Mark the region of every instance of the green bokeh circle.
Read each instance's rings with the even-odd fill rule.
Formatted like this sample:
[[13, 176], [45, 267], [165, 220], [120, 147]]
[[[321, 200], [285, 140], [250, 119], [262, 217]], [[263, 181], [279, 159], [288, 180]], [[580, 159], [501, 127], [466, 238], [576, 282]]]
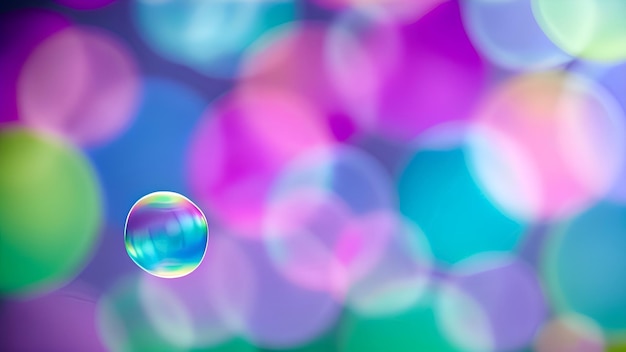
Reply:
[[398, 314], [381, 317], [365, 317], [352, 312], [348, 313], [343, 324], [338, 349], [342, 352], [377, 352], [382, 351], [405, 352], [430, 351], [453, 352], [458, 350], [441, 329], [435, 313], [434, 304], [435, 294], [431, 291], [420, 302], [409, 309]]
[[20, 128], [11, 128], [0, 131], [0, 295], [22, 295], [53, 288], [72, 278], [81, 268], [92, 249], [98, 233], [101, 209], [99, 189], [95, 175], [85, 158], [78, 152], [59, 140]]
[[536, 20], [549, 38], [562, 49], [572, 55], [586, 59], [604, 61], [617, 61], [626, 59], [626, 1], [622, 0], [533, 0], [533, 10]]

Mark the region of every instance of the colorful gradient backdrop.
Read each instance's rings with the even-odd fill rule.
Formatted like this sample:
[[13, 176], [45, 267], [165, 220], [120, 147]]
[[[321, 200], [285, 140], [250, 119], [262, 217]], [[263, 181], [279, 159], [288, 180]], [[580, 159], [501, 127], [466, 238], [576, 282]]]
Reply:
[[[293, 352], [514, 351], [565, 352], [626, 351], [626, 0], [470, 0], [31, 0], [0, 2], [0, 351], [138, 351]], [[131, 207], [140, 197], [155, 191], [174, 191], [191, 199], [205, 213], [211, 233], [203, 263], [191, 274], [174, 280], [151, 276], [133, 263], [124, 248], [124, 222]]]

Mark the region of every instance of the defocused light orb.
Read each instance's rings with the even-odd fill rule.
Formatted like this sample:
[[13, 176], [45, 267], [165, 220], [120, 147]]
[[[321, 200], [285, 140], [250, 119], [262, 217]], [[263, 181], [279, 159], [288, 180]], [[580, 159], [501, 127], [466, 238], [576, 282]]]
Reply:
[[[608, 70], [601, 76], [596, 79], [616, 98], [620, 106], [622, 112], [626, 113], [626, 62], [623, 63]], [[622, 202], [626, 202], [626, 160], [622, 162], [622, 167], [618, 177], [614, 182], [614, 186], [609, 196]]]
[[8, 351], [105, 351], [105, 347], [98, 337], [95, 321], [96, 313], [96, 299], [86, 290], [75, 285], [38, 298], [26, 301], [5, 301], [0, 308], [0, 325], [2, 329], [0, 343], [0, 349]]
[[332, 295], [326, 292], [309, 290], [293, 283], [278, 272], [268, 256], [265, 246], [262, 242], [248, 239], [239, 239], [238, 243], [248, 259], [251, 263], [256, 284], [252, 302], [249, 312], [245, 317], [245, 329], [243, 336], [259, 348], [280, 349], [296, 348], [316, 339], [334, 327], [340, 317], [341, 306]]
[[545, 32], [553, 42], [571, 55], [586, 59], [605, 61], [618, 61], [626, 59], [626, 22], [623, 17], [626, 12], [626, 2], [619, 0], [606, 0], [600, 1], [590, 0], [564, 1], [542, 0], [532, 0], [535, 18]]
[[59, 31], [70, 26], [70, 21], [61, 14], [46, 10], [38, 9], [27, 9], [3, 14], [0, 19], [0, 37], [2, 37], [2, 55], [0, 55], [0, 99], [0, 122], [14, 121], [18, 119], [17, 91], [16, 93], [17, 82], [23, 65], [33, 50], [45, 39]]
[[336, 334], [334, 329], [329, 329], [319, 336], [313, 340], [309, 341], [305, 344], [288, 350], [302, 352], [330, 351], [337, 351], [336, 342]]
[[[571, 70], [599, 83], [602, 87], [606, 88], [607, 92], [616, 100], [622, 113], [626, 112], [626, 62], [616, 64], [612, 64], [584, 61], [580, 61], [572, 66]], [[612, 188], [607, 196], [611, 199], [622, 203], [626, 202], [626, 160], [623, 160], [619, 174], [615, 180]]]
[[[487, 77], [487, 67], [470, 42], [463, 27], [459, 6], [455, 0], [440, 5], [414, 23], [405, 24], [396, 28], [399, 39], [399, 52], [389, 67], [389, 57], [381, 54], [368, 54], [378, 72], [377, 95], [374, 100], [364, 103], [373, 108], [367, 115], [355, 114], [354, 119], [359, 125], [372, 133], [406, 141], [416, 138], [423, 132], [442, 123], [453, 121], [463, 121], [470, 118], [470, 112], [483, 92]], [[390, 31], [388, 22], [383, 21], [373, 25], [381, 27], [380, 31], [374, 29], [361, 33], [356, 36], [366, 51], [381, 50], [376, 38]]]
[[103, 7], [112, 3], [117, 0], [53, 0], [60, 4], [74, 9], [81, 10], [90, 10], [97, 9]]
[[350, 140], [350, 145], [354, 146], [372, 157], [383, 169], [388, 175], [394, 175], [399, 168], [405, 163], [407, 155], [413, 154], [413, 146], [397, 140], [390, 139], [380, 136], [368, 134], [362, 134]]
[[[212, 308], [220, 319], [222, 328], [226, 329], [235, 335], [244, 335], [247, 331], [250, 315], [257, 301], [259, 282], [256, 264], [253, 258], [249, 257], [245, 248], [238, 242], [236, 237], [221, 228], [216, 237], [215, 248], [210, 249], [205, 267], [203, 279], [198, 281], [203, 287], [203, 291], [208, 293], [207, 297]], [[207, 338], [206, 333], [201, 338]], [[205, 319], [205, 315], [200, 318]]]
[[[480, 96], [486, 80], [486, 67], [469, 41], [462, 25], [458, 7], [455, 3], [445, 3], [433, 9], [414, 23], [399, 24], [386, 16], [370, 12], [346, 11], [335, 18], [325, 35], [323, 67], [315, 66], [319, 73], [308, 80], [302, 79], [299, 85], [293, 84], [293, 89], [305, 90], [307, 96], [315, 96], [310, 91], [314, 83], [332, 87], [318, 90], [340, 100], [338, 109], [359, 129], [375, 134], [406, 141], [441, 123], [466, 120], [470, 117], [469, 111]], [[266, 62], [273, 62], [279, 73], [283, 67], [266, 58]], [[267, 50], [269, 57], [276, 57], [277, 53]], [[310, 62], [313, 55], [303, 55], [304, 59]], [[318, 95], [316, 101], [331, 101]], [[258, 60], [252, 61], [250, 67], [258, 66]], [[308, 47], [298, 52], [312, 49]], [[324, 82], [320, 77], [328, 77]], [[447, 103], [454, 100], [455, 104]]]
[[556, 310], [560, 312], [573, 312], [584, 315], [594, 320], [609, 335], [626, 333], [626, 281], [621, 279], [626, 276], [626, 235], [626, 208], [614, 204], [601, 202], [581, 215], [556, 227], [550, 242], [546, 245], [543, 258], [544, 278], [549, 295]]
[[153, 275], [166, 278], [178, 278], [189, 274], [199, 266], [205, 254], [208, 241], [208, 225], [203, 213], [195, 204], [185, 197], [177, 193], [160, 191], [149, 194], [138, 200], [129, 211], [125, 226], [124, 240], [128, 254], [139, 267]]
[[321, 124], [316, 110], [298, 97], [287, 92], [272, 90], [252, 90], [242, 89], [230, 92], [214, 103], [206, 113], [191, 142], [189, 153], [188, 177], [193, 196], [207, 212], [207, 216], [228, 226], [240, 235], [249, 237], [261, 235], [263, 214], [272, 184], [282, 168], [302, 152], [329, 144], [332, 140], [325, 125]]
[[109, 143], [89, 149], [88, 153], [100, 177], [106, 197], [106, 214], [110, 223], [122, 226], [132, 205], [141, 197], [156, 190], [167, 190], [183, 194], [189, 194], [197, 203], [197, 199], [189, 190], [186, 180], [185, 166], [187, 149], [194, 131], [207, 103], [200, 95], [187, 86], [173, 80], [157, 77], [146, 77], [143, 81], [144, 88], [137, 115], [133, 123], [125, 133]]
[[387, 239], [390, 225], [385, 223], [385, 219], [358, 219], [340, 198], [322, 189], [302, 188], [293, 191], [270, 204], [266, 215], [264, 240], [271, 260], [278, 270], [293, 282], [311, 290], [316, 290], [334, 294], [337, 299], [342, 301], [351, 283], [370, 269], [375, 264]]
[[[242, 63], [241, 71], [239, 76], [241, 85], [258, 90], [273, 90], [286, 91], [317, 109], [324, 124], [329, 127], [336, 139], [345, 140], [355, 132], [351, 117], [345, 111], [343, 102], [333, 83], [333, 77], [327, 62], [326, 41], [329, 31], [329, 27], [326, 23], [319, 21], [301, 21], [289, 23], [269, 32], [255, 43], [246, 53]], [[361, 74], [367, 75], [366, 71]]]
[[432, 351], [450, 352], [459, 350], [448, 339], [444, 334], [435, 314], [433, 293], [429, 291], [427, 295], [404, 311], [385, 316], [367, 316], [348, 311], [345, 316], [339, 329], [338, 345], [337, 350], [343, 352], [369, 352], [390, 351], [399, 352]]
[[51, 137], [40, 135], [25, 129], [7, 129], [0, 132], [0, 217], [0, 294], [24, 294], [43, 290], [66, 283], [80, 270], [91, 253], [98, 234], [101, 212], [99, 185], [95, 174], [87, 161], [80, 153], [61, 141]]
[[324, 7], [335, 10], [351, 10], [372, 13], [390, 18], [394, 21], [403, 22], [412, 22], [417, 20], [423, 15], [438, 5], [449, 0], [422, 0], [418, 1], [412, 0], [315, 0], [313, 1]]
[[384, 80], [395, 68], [402, 56], [403, 44], [396, 24], [386, 17], [357, 11], [346, 11], [339, 14], [333, 20], [325, 35], [323, 52], [325, 67], [336, 96], [340, 98], [345, 109], [353, 118], [357, 118], [362, 127], [367, 127], [375, 121], [377, 104], [383, 88]]
[[188, 66], [199, 72], [214, 76], [232, 77], [237, 71], [241, 53], [267, 31], [279, 25], [294, 20], [296, 12], [297, 2], [289, 0], [134, 0], [134, 13], [139, 32], [150, 46], [159, 54], [168, 59]]
[[[357, 277], [351, 284], [346, 299], [346, 304], [354, 311], [363, 316], [388, 316], [400, 313], [409, 309], [423, 297], [429, 287], [430, 281], [432, 256], [427, 240], [419, 228], [406, 219], [390, 211], [379, 211], [366, 216], [360, 221], [366, 229], [382, 231], [383, 235], [378, 235], [385, 239], [381, 253], [374, 258], [374, 264]], [[369, 242], [373, 236], [366, 236], [365, 241]]]
[[608, 346], [606, 346], [606, 351], [609, 352], [625, 352], [626, 350], [626, 337], [623, 337], [617, 341], [613, 343], [608, 344]]
[[[180, 345], [181, 340], [195, 334], [189, 321], [175, 308], [170, 300], [175, 298], [167, 291], [156, 293], [155, 297], [166, 298], [163, 307], [157, 307], [154, 303], [146, 304], [145, 290], [151, 287], [146, 287], [143, 279], [147, 274], [143, 275], [126, 277], [121, 280], [100, 298], [98, 302], [96, 322], [100, 338], [109, 351], [153, 351], [157, 352], [178, 351], [186, 348]], [[252, 352], [257, 350], [251, 344], [239, 338], [232, 337], [221, 341], [208, 347], [209, 351], [222, 352]], [[161, 314], [166, 314], [170, 324], [177, 323], [178, 335], [175, 341], [171, 340], [173, 333], [163, 331], [161, 327], [152, 319], [156, 316], [165, 317]], [[215, 330], [204, 330], [207, 335]], [[220, 329], [219, 324], [215, 329]]]
[[562, 65], [572, 60], [571, 56], [565, 53], [553, 43], [549, 39], [537, 23], [532, 12], [532, 0], [469, 0], [461, 2], [464, 24], [470, 38], [476, 47], [492, 62], [505, 68], [517, 70], [531, 70], [544, 69]]
[[56, 133], [82, 145], [91, 145], [104, 143], [117, 136], [129, 124], [135, 113], [139, 91], [139, 84], [135, 63], [127, 48], [111, 35], [104, 31], [86, 27], [70, 27], [55, 34], [44, 41], [32, 52], [21, 71], [17, 88], [20, 119], [31, 126]]
[[477, 300], [468, 293], [453, 284], [443, 284], [438, 287], [439, 293], [436, 303], [436, 308], [435, 313], [443, 334], [456, 349], [462, 351], [492, 351], [497, 350], [495, 347], [495, 337], [490, 324], [487, 314]]
[[393, 189], [393, 182], [377, 160], [357, 148], [341, 144], [319, 148], [302, 153], [290, 163], [285, 166], [274, 180], [269, 198], [270, 203], [300, 189], [309, 188], [331, 193], [346, 205], [350, 212], [357, 214], [365, 214], [372, 211], [394, 208], [397, 202]]
[[422, 229], [430, 244], [434, 257], [441, 263], [452, 264], [475, 254], [486, 251], [509, 251], [515, 247], [525, 228], [524, 224], [508, 217], [487, 199], [470, 174], [466, 161], [466, 153], [458, 147], [439, 149], [420, 149], [408, 162], [400, 173], [397, 185], [401, 213]]
[[[505, 253], [483, 253], [455, 265], [450, 285], [463, 296], [477, 306], [474, 311], [465, 310], [463, 303], [452, 303], [456, 309], [451, 309], [444, 293], [441, 297], [444, 309], [439, 312], [441, 320], [448, 325], [447, 333], [455, 337], [455, 342], [461, 347], [471, 350], [495, 350], [499, 351], [518, 350], [530, 344], [539, 328], [547, 317], [548, 308], [544, 298], [541, 285], [532, 268], [522, 260]], [[481, 330], [472, 332], [468, 331], [468, 322], [483, 322], [477, 325], [473, 328]]]
[[555, 71], [529, 74], [516, 77], [495, 88], [475, 114], [476, 120], [468, 139], [468, 161], [473, 175], [486, 194], [498, 207], [511, 216], [524, 220], [552, 219], [574, 214], [608, 192], [617, 176], [624, 161], [624, 116], [614, 98], [600, 86], [578, 75]]
[[542, 327], [534, 343], [534, 350], [538, 352], [600, 352], [605, 351], [605, 343], [602, 329], [592, 320], [584, 316], [571, 313], [557, 316]]
[[225, 236], [213, 232], [210, 245], [205, 258], [199, 267], [192, 273], [176, 280], [165, 280], [152, 276], [142, 276], [139, 285], [139, 296], [148, 320], [163, 338], [182, 349], [189, 348], [212, 348], [226, 342], [242, 332], [245, 326], [245, 318], [255, 294], [253, 270], [250, 262], [236, 243]]

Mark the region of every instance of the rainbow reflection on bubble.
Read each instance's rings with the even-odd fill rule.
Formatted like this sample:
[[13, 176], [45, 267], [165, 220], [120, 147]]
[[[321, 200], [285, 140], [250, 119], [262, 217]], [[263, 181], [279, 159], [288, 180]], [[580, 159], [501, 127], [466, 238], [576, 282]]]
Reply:
[[128, 254], [137, 265], [147, 272], [155, 276], [166, 278], [176, 278], [184, 276], [192, 272], [200, 265], [206, 250], [208, 239], [208, 227], [205, 216], [195, 204], [185, 197], [177, 193], [161, 191], [149, 194], [138, 200], [131, 209], [128, 215], [125, 226], [125, 243]]

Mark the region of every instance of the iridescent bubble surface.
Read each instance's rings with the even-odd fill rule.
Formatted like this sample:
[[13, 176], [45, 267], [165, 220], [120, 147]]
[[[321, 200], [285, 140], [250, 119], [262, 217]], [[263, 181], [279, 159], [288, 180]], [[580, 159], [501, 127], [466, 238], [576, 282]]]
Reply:
[[185, 197], [177, 193], [161, 191], [149, 194], [143, 197], [133, 205], [126, 220], [125, 233], [125, 243], [127, 251], [132, 260], [144, 270], [153, 275], [165, 278], [175, 278], [184, 276], [195, 270], [201, 262], [206, 250], [208, 239], [208, 226], [203, 213], [195, 204]]

